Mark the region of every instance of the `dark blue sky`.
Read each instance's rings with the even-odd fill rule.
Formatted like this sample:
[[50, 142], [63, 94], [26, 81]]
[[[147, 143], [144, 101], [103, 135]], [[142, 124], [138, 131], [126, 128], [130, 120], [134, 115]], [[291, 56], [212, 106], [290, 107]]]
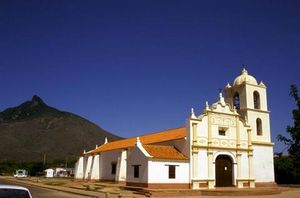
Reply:
[[289, 94], [289, 87], [293, 82], [299, 86], [300, 60], [300, 1], [285, 0], [279, 1], [174, 1], [133, 1], [47, 0], [23, 1], [1, 0], [0, 5], [0, 85], [1, 92], [0, 103], [0, 111], [10, 106], [15, 106], [37, 94], [48, 104], [63, 110], [72, 112], [91, 120], [105, 129], [123, 137], [127, 137], [184, 125], [192, 106], [197, 114], [201, 113], [207, 99], [210, 104], [216, 101], [219, 88], [223, 88], [227, 82], [232, 82], [242, 69], [241, 65], [245, 64], [250, 74], [255, 76], [258, 81], [263, 80], [268, 88], [268, 99], [271, 116], [272, 137], [276, 144], [275, 151], [280, 151], [284, 148], [273, 138], [280, 132], [285, 133], [286, 126], [292, 123], [291, 112], [295, 105]]

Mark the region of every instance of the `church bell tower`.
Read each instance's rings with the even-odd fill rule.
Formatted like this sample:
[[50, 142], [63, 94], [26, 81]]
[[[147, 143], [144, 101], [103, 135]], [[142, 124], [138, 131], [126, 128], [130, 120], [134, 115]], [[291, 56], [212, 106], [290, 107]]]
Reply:
[[226, 93], [225, 101], [235, 108], [240, 115], [242, 119], [250, 125], [252, 129], [252, 141], [263, 142], [271, 142], [270, 126], [270, 122], [269, 113], [267, 105], [267, 98], [266, 87], [262, 81], [258, 84], [256, 80], [253, 76], [249, 75], [247, 70], [244, 68], [239, 76], [235, 78], [232, 86], [228, 83], [225, 88], [225, 95]]

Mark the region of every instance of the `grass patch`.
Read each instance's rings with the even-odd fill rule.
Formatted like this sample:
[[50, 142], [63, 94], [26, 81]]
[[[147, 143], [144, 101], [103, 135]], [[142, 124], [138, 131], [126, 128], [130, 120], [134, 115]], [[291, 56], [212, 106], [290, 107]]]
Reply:
[[44, 182], [44, 184], [54, 186], [61, 186], [65, 184], [66, 184], [66, 182], [60, 181], [46, 181], [48, 182]]

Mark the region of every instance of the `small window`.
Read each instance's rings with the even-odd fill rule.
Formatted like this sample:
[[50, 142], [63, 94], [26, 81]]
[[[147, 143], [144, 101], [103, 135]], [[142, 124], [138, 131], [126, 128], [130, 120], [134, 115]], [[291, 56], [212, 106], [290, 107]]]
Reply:
[[133, 165], [134, 169], [134, 178], [139, 178], [139, 166], [141, 165]]
[[260, 118], [257, 118], [256, 121], [256, 126], [257, 134], [258, 136], [262, 136], [263, 133], [262, 128], [262, 122]]
[[253, 94], [254, 108], [256, 109], [260, 109], [260, 96], [258, 92], [256, 91], [255, 90]]
[[116, 163], [112, 163], [111, 166], [111, 174], [114, 175], [116, 174], [116, 168], [117, 164]]
[[239, 94], [236, 92], [234, 95], [233, 100], [233, 104], [238, 111], [240, 108], [240, 101]]
[[175, 179], [176, 175], [176, 166], [174, 165], [169, 165], [169, 179]]
[[218, 133], [220, 136], [226, 136], [226, 134], [227, 128], [220, 127]]

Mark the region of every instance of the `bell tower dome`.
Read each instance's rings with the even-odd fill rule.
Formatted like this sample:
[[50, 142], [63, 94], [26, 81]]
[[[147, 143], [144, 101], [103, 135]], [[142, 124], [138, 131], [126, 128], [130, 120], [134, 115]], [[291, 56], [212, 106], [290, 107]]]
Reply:
[[246, 82], [249, 84], [256, 85], [257, 85], [257, 81], [256, 80], [253, 76], [249, 75], [248, 76], [248, 71], [244, 68], [242, 71], [241, 75], [240, 75], [237, 77], [235, 79], [233, 83], [234, 86], [237, 86], [242, 84]]
[[232, 86], [228, 83], [225, 88], [225, 98], [226, 102], [230, 104], [233, 108], [235, 107], [237, 111], [240, 115], [243, 120], [249, 124], [252, 128], [252, 140], [255, 141], [267, 142], [271, 142], [270, 127], [269, 113], [267, 106], [267, 98], [266, 87], [262, 81], [258, 84], [256, 78], [248, 74], [248, 71], [244, 68], [239, 76], [236, 77], [232, 85]]

